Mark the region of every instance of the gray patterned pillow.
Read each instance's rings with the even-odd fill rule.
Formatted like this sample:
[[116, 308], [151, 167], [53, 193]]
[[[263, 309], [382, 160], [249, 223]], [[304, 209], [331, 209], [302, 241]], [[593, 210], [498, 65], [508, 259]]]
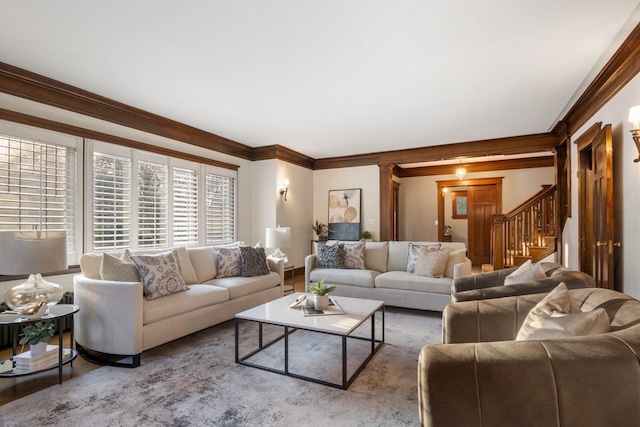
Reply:
[[106, 280], [122, 282], [140, 282], [140, 276], [137, 268], [135, 264], [131, 262], [127, 262], [106, 253], [104, 253], [102, 257], [102, 261], [100, 269], [100, 277], [102, 280]]
[[423, 247], [418, 250], [419, 254], [415, 263], [415, 270], [414, 274], [418, 276], [422, 276], [438, 278], [442, 278], [446, 267], [450, 251], [449, 249], [429, 249]]
[[427, 245], [420, 245], [409, 243], [408, 258], [407, 268], [406, 272], [413, 274], [415, 271], [415, 264], [420, 253], [420, 248], [424, 248], [427, 250], [437, 250], [441, 248], [441, 244]]
[[164, 253], [153, 256], [135, 255], [131, 255], [131, 261], [135, 264], [138, 269], [143, 286], [146, 299], [151, 300], [164, 296], [188, 290], [187, 286], [181, 276], [173, 254], [169, 253]]
[[345, 258], [344, 261], [344, 268], [349, 269], [365, 269], [365, 242], [359, 242], [357, 243], [344, 243]]
[[247, 246], [240, 246], [241, 260], [241, 275], [244, 277], [250, 277], [268, 274], [270, 270], [267, 266], [265, 250], [263, 247], [254, 248]]
[[318, 266], [321, 268], [337, 268], [341, 269], [344, 268], [344, 259], [345, 257], [344, 244], [340, 243], [341, 244], [325, 245], [317, 245], [317, 252]]
[[217, 254], [218, 264], [217, 274], [216, 278], [233, 277], [242, 275], [240, 247], [230, 248], [215, 247], [214, 250]]

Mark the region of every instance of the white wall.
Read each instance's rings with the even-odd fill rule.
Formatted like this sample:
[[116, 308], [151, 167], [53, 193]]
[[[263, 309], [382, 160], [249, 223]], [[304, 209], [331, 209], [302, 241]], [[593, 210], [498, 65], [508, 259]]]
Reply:
[[308, 224], [309, 228], [309, 240], [317, 238], [310, 227], [316, 219], [323, 223], [328, 223], [328, 197], [329, 190], [350, 189], [362, 188], [361, 199], [361, 231], [367, 230], [371, 232], [373, 240], [379, 240], [380, 220], [380, 214], [379, 201], [380, 197], [379, 184], [379, 169], [377, 165], [359, 167], [319, 170], [313, 172], [313, 210], [312, 217]]
[[[637, 261], [640, 250], [640, 222], [638, 221], [640, 209], [640, 198], [637, 193], [640, 188], [640, 164], [632, 161], [638, 157], [638, 153], [630, 133], [631, 124], [627, 121], [630, 107], [640, 104], [640, 76], [636, 76], [629, 84], [600, 110], [571, 138], [575, 142], [590, 126], [597, 122], [612, 125], [613, 141], [614, 197], [614, 227], [616, 231], [615, 240], [622, 242], [622, 248], [616, 249], [617, 261], [615, 267], [616, 288], [633, 297], [640, 298], [640, 265]], [[572, 212], [564, 231], [565, 253], [564, 264], [572, 268], [579, 268], [578, 250], [579, 246], [578, 231], [578, 199], [577, 164], [578, 156], [576, 144], [571, 144], [571, 166]]]
[[[437, 181], [456, 179], [451, 175], [431, 176], [404, 178], [400, 179], [400, 204], [399, 239], [404, 240], [427, 241], [438, 241], [438, 228], [443, 225], [436, 225], [437, 215]], [[541, 184], [555, 184], [554, 167], [508, 170], [487, 172], [469, 173], [464, 179], [490, 178], [503, 177], [502, 184], [502, 201], [503, 213], [507, 213], [541, 189]], [[465, 226], [460, 225], [460, 220], [451, 220], [451, 199], [450, 194], [445, 199], [445, 208], [449, 210], [445, 217], [445, 223], [454, 226], [453, 233], [453, 240], [466, 242], [466, 231]]]

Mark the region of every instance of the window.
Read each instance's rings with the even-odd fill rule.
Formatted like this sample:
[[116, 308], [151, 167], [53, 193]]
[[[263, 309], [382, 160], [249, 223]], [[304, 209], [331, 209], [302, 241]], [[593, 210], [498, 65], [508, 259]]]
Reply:
[[452, 191], [452, 219], [467, 219], [467, 191]]
[[[92, 235], [89, 250], [99, 251], [129, 248], [166, 248], [176, 246], [191, 246], [234, 242], [236, 233], [236, 205], [235, 201], [236, 183], [235, 172], [223, 171], [211, 166], [156, 155], [141, 151], [95, 141], [90, 141], [93, 154], [93, 182], [92, 217], [93, 225], [89, 225]], [[200, 176], [205, 184], [200, 188]]]

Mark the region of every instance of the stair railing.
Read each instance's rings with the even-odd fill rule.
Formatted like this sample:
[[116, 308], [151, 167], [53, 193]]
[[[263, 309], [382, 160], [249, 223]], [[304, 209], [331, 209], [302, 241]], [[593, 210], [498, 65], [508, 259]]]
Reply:
[[500, 269], [509, 266], [517, 265], [518, 257], [530, 257], [529, 247], [539, 247], [546, 244], [545, 240], [549, 237], [557, 237], [557, 208], [556, 203], [557, 189], [555, 185], [543, 185], [541, 190], [507, 214], [498, 214], [493, 216], [492, 232], [492, 263], [495, 269]]

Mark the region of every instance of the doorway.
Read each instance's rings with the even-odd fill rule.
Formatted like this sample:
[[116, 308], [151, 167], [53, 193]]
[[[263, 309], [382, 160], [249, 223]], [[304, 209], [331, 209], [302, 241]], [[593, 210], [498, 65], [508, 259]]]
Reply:
[[468, 233], [467, 239], [468, 255], [474, 266], [490, 263], [492, 249], [491, 245], [492, 237], [491, 233], [493, 216], [502, 212], [502, 178], [485, 178], [481, 179], [438, 181], [438, 210], [439, 240], [444, 241], [444, 228], [446, 224], [445, 213], [445, 188], [456, 187], [467, 187], [467, 197], [466, 201]]
[[578, 158], [579, 240], [580, 244], [579, 255], [580, 270], [589, 274], [595, 279], [597, 287], [614, 289], [615, 248], [620, 246], [620, 242], [615, 241], [614, 231], [613, 202], [614, 185], [613, 180], [613, 146], [611, 125], [607, 124], [603, 128], [600, 121], [591, 127], [579, 138], [575, 142], [578, 147]]

